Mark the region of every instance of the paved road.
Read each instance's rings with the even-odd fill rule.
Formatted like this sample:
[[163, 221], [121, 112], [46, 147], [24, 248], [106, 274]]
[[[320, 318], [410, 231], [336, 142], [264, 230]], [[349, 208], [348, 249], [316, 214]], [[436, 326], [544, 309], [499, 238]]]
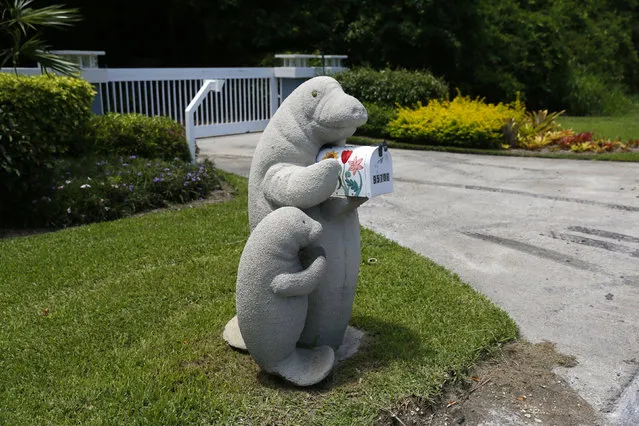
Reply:
[[[560, 352], [576, 356], [579, 364], [572, 368], [560, 368], [556, 371], [594, 407], [619, 424], [639, 425], [639, 164], [488, 156], [399, 150], [393, 150], [395, 192], [366, 202], [359, 210], [361, 223], [450, 269], [509, 313], [519, 325], [523, 336], [533, 342], [548, 340], [556, 343]], [[202, 155], [211, 156], [221, 169], [247, 176], [258, 133], [198, 141]]]

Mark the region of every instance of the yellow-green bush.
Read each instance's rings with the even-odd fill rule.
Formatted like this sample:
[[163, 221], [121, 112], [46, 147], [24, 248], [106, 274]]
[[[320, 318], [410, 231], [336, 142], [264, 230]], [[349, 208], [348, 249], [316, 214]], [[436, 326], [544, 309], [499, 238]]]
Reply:
[[426, 144], [459, 146], [477, 148], [499, 148], [504, 142], [504, 127], [508, 119], [521, 120], [526, 112], [522, 102], [517, 101], [511, 104], [492, 104], [486, 103], [481, 99], [473, 99], [459, 94], [451, 101], [432, 100], [426, 106], [418, 105], [417, 109], [400, 108], [396, 119], [388, 123], [388, 131], [393, 138]]
[[92, 85], [86, 81], [78, 78], [62, 77], [53, 75], [31, 76], [17, 75], [9, 73], [0, 73], [0, 106], [5, 112], [15, 115], [15, 130], [26, 138], [38, 144], [40, 150], [44, 144], [51, 152], [60, 153], [80, 153], [85, 150], [83, 145], [91, 116], [91, 107], [95, 94]]

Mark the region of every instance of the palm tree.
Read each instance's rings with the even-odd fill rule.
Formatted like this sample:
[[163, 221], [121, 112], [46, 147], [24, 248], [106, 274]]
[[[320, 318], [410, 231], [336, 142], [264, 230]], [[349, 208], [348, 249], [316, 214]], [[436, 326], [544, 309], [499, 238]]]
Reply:
[[40, 32], [42, 28], [66, 28], [82, 19], [77, 9], [65, 9], [63, 5], [54, 5], [36, 9], [29, 7], [34, 0], [0, 0], [0, 43], [8, 43], [11, 47], [0, 46], [0, 67], [10, 64], [16, 72], [20, 59], [25, 58], [37, 61], [45, 72], [49, 69], [65, 75], [73, 75], [79, 71], [79, 66], [56, 55], [49, 52], [50, 46], [46, 44]]

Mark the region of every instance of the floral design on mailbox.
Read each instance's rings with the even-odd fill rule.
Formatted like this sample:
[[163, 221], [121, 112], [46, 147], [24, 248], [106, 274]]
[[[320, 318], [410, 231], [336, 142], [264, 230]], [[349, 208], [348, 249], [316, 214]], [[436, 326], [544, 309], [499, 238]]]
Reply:
[[342, 168], [338, 178], [337, 186], [333, 196], [342, 197], [372, 197], [393, 191], [392, 178], [392, 161], [386, 146], [374, 147], [363, 146], [357, 147], [350, 147], [331, 147], [321, 150], [317, 158], [319, 162], [326, 159], [337, 159]]

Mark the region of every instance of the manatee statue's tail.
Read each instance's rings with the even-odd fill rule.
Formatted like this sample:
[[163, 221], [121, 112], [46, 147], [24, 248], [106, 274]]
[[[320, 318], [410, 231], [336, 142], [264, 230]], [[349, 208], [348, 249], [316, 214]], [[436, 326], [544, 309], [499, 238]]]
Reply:
[[269, 372], [280, 376], [298, 386], [309, 386], [318, 383], [329, 375], [333, 368], [335, 361], [335, 355], [333, 349], [329, 346], [321, 346], [312, 349], [296, 348], [290, 356], [280, 362]]
[[243, 351], [248, 351], [240, 330], [237, 315], [235, 315], [227, 324], [224, 329], [222, 337], [230, 346], [236, 349]]

